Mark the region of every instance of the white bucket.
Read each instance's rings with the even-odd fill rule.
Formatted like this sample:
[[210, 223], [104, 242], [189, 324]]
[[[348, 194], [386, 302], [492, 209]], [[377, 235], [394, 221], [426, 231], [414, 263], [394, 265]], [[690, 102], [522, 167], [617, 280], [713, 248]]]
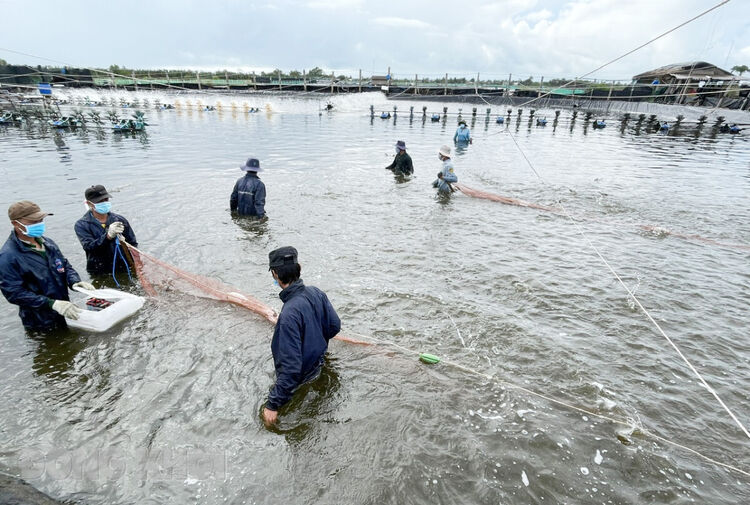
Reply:
[[135, 314], [145, 303], [145, 298], [114, 289], [107, 289], [85, 290], [81, 288], [74, 289], [86, 295], [86, 300], [93, 298], [103, 299], [114, 303], [108, 307], [98, 311], [82, 309], [78, 319], [74, 320], [66, 318], [66, 322], [69, 327], [94, 332], [104, 332], [120, 322]]

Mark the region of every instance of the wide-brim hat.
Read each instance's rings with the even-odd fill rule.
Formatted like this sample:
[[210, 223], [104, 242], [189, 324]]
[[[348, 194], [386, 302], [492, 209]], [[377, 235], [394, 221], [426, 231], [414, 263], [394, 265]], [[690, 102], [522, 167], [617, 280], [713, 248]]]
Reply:
[[9, 219], [12, 221], [20, 219], [29, 219], [35, 221], [40, 220], [49, 215], [54, 215], [51, 213], [43, 212], [38, 205], [33, 202], [26, 200], [11, 204], [8, 210]]
[[396, 142], [396, 147], [402, 150], [404, 150], [406, 149], [406, 145], [404, 141], [400, 140]]
[[241, 170], [248, 172], [259, 172], [264, 170], [260, 166], [259, 160], [256, 158], [248, 158], [244, 165], [240, 166]]
[[445, 145], [441, 146], [438, 152], [443, 156], [449, 158], [451, 157], [451, 149], [448, 145]]

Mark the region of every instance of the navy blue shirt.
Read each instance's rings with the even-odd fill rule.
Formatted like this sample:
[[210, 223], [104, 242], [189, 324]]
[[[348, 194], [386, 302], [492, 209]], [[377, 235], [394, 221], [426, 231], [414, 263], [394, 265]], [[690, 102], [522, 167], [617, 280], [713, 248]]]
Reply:
[[264, 209], [266, 196], [266, 191], [264, 183], [260, 180], [257, 173], [252, 172], [248, 172], [245, 176], [237, 180], [230, 198], [230, 211], [237, 211], [240, 216], [251, 216], [262, 217], [266, 214]]
[[46, 331], [67, 326], [63, 317], [51, 309], [50, 300], [69, 300], [68, 288], [80, 281], [80, 277], [63, 255], [58, 247], [51, 239], [44, 237], [39, 239], [46, 249], [42, 252], [36, 251], [20, 241], [14, 232], [12, 232], [0, 251], [0, 290], [9, 302], [19, 306], [19, 315], [24, 326], [28, 329], [38, 331]]
[[284, 303], [276, 324], [271, 345], [276, 373], [276, 382], [269, 394], [266, 407], [272, 410], [277, 410], [289, 401], [297, 387], [314, 377], [320, 369], [329, 340], [339, 333], [341, 323], [337, 314], [324, 292], [315, 287], [306, 287], [301, 279], [284, 288], [279, 295]]
[[[90, 210], [77, 221], [74, 228], [77, 236], [86, 254], [87, 260], [87, 271], [93, 274], [111, 273], [115, 256], [116, 241], [107, 238], [106, 227], [116, 221], [122, 222], [124, 226], [123, 236], [128, 243], [137, 248], [138, 244], [134, 233], [127, 220], [122, 216], [111, 212], [107, 214], [106, 226], [102, 226], [101, 222], [94, 217]], [[117, 272], [126, 270], [124, 263], [119, 259], [117, 265]]]

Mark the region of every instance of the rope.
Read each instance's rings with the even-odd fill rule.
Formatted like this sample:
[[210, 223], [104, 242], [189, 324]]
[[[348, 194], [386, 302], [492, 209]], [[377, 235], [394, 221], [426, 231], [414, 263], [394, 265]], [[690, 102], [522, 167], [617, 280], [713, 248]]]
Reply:
[[[561, 88], [564, 88], [571, 84], [575, 83], [578, 79], [586, 77], [632, 54], [658, 40], [686, 25], [700, 18], [718, 8], [729, 2], [731, 0], [722, 0], [719, 3], [682, 23], [653, 38], [637, 47], [607, 62], [575, 79], [564, 84]], [[520, 106], [524, 106], [549, 95], [551, 93], [547, 93], [524, 103]]]
[[[638, 428], [644, 435], [689, 452], [713, 464], [738, 473], [745, 476], [750, 477], [750, 472], [729, 464], [718, 461], [682, 444], [670, 440], [644, 428], [633, 420], [609, 416], [583, 407], [577, 406], [567, 402], [516, 384], [505, 379], [479, 371], [449, 360], [441, 359], [442, 363], [462, 371], [488, 380], [542, 399], [548, 402], [604, 420], [631, 428]], [[371, 336], [350, 332], [352, 335], [394, 347], [408, 354], [419, 356], [420, 353], [394, 342]]]
[[[659, 332], [670, 344], [703, 385], [714, 397], [740, 428], [750, 440], [750, 433], [747, 429], [723, 401], [716, 392], [706, 381], [673, 341], [664, 331], [625, 283], [614, 269], [588, 237], [580, 225], [568, 212], [564, 205], [558, 199], [557, 203], [565, 215], [574, 225], [589, 245], [618, 281], [637, 305]], [[512, 133], [508, 130], [510, 137], [526, 162], [538, 179], [547, 186], [550, 186], [541, 176], [537, 171], [520, 146]]]
[[115, 252], [113, 260], [112, 269], [112, 276], [114, 281], [118, 288], [121, 287], [116, 277], [116, 266], [118, 258], [121, 258], [126, 267], [128, 278], [132, 284], [132, 280], [131, 273], [129, 264], [122, 251], [120, 245], [120, 240], [119, 236], [115, 236]]

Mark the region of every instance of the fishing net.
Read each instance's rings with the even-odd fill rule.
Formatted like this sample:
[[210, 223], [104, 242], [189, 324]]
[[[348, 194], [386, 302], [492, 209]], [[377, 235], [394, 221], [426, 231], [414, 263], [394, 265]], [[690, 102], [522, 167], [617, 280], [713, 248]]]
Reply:
[[[616, 223], [588, 216], [573, 216], [566, 214], [569, 218], [577, 221], [584, 220], [596, 222], [611, 226], [614, 225], [621, 227], [630, 227], [656, 235], [663, 236], [670, 236], [688, 241], [695, 241], [714, 246], [737, 249], [750, 250], [750, 245], [738, 243], [729, 243], [705, 237], [695, 234], [688, 234], [676, 232], [659, 226], [628, 223]], [[540, 205], [471, 188], [457, 183], [452, 186], [470, 197], [485, 199], [505, 204], [537, 209], [546, 211], [559, 215], [564, 215], [561, 210], [552, 207]]]
[[457, 183], [452, 186], [468, 196], [495, 201], [506, 204], [538, 209], [559, 214], [559, 210], [551, 207], [536, 204], [528, 202], [483, 191], [474, 189]]
[[271, 307], [251, 296], [240, 292], [235, 288], [213, 279], [187, 272], [147, 254], [131, 245], [127, 244], [138, 277], [143, 288], [149, 296], [157, 296], [159, 289], [178, 291], [195, 296], [227, 302], [243, 307], [263, 317], [270, 322], [276, 324], [277, 314]]
[[[159, 290], [177, 291], [194, 296], [227, 302], [247, 309], [261, 316], [272, 324], [276, 323], [278, 314], [269, 306], [252, 296], [241, 292], [233, 287], [211, 278], [184, 271], [142, 251], [131, 245], [123, 242], [128, 255], [144, 290], [148, 295], [153, 297], [158, 296]], [[335, 338], [346, 342], [364, 345], [371, 343], [339, 334]]]

